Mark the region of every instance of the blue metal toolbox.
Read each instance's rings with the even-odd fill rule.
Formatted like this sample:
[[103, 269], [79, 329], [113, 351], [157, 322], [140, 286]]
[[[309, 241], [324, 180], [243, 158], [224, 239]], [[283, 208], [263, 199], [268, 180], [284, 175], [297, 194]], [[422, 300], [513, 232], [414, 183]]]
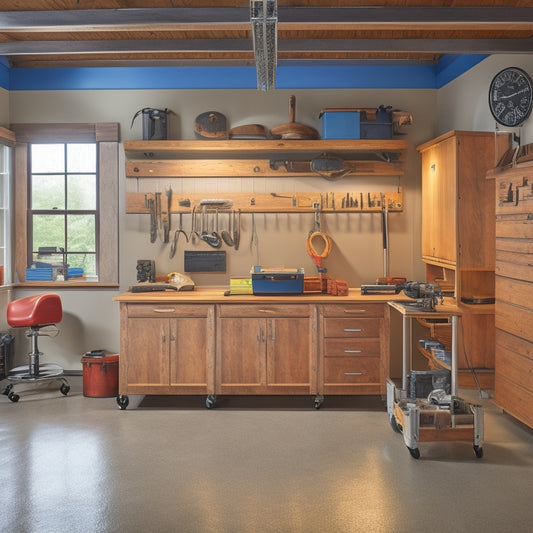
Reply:
[[276, 295], [299, 294], [303, 293], [304, 283], [304, 268], [286, 269], [268, 269], [255, 265], [251, 272], [253, 295]]
[[322, 139], [360, 139], [360, 113], [354, 109], [350, 108], [328, 108], [322, 110], [319, 116], [322, 120]]

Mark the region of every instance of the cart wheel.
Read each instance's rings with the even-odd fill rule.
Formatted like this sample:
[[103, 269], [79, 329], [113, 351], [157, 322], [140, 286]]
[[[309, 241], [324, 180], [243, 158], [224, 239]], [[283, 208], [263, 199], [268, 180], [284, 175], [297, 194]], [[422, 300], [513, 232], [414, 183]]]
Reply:
[[66, 384], [63, 383], [60, 388], [60, 392], [64, 395], [66, 396], [69, 392], [70, 390], [70, 386]]
[[414, 459], [419, 459], [420, 457], [420, 452], [418, 448], [409, 448], [408, 446], [408, 449], [411, 455]]
[[207, 409], [211, 409], [215, 406], [216, 402], [216, 395], [209, 395], [206, 397], [206, 401], [205, 404]]
[[13, 392], [10, 392], [8, 395], [9, 400], [11, 400], [13, 402], [18, 402], [19, 398], [20, 398], [19, 395]]
[[322, 395], [317, 395], [315, 398], [314, 403], [314, 407], [318, 410], [322, 405], [324, 401], [324, 397]]
[[475, 445], [473, 446], [474, 452], [477, 458], [482, 458], [483, 456], [483, 448], [477, 445]]
[[8, 396], [9, 394], [9, 393], [13, 387], [13, 384], [8, 384], [2, 392], [2, 394]]
[[396, 418], [394, 415], [390, 417], [389, 421], [392, 428], [395, 432], [400, 433], [402, 432], [401, 428], [398, 424], [396, 420]]
[[125, 410], [129, 404], [129, 399], [127, 395], [118, 395], [116, 399], [118, 405], [121, 410]]

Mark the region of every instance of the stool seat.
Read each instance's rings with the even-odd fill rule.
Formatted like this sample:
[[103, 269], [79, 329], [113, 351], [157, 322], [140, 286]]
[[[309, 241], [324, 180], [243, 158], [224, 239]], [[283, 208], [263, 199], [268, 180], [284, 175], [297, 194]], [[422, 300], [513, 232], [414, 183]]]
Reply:
[[31, 327], [59, 323], [62, 319], [62, 304], [59, 295], [47, 293], [33, 296], [24, 297], [9, 303], [7, 309], [7, 321], [10, 326], [15, 327]]

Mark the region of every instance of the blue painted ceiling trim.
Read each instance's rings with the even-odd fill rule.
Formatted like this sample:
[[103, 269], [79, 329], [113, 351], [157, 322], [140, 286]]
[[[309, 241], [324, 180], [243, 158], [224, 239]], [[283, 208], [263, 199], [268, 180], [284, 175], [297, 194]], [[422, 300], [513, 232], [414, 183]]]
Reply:
[[[0, 57], [0, 86], [11, 91], [32, 90], [118, 90], [167, 89], [256, 89], [256, 76], [255, 67], [104, 67], [9, 69], [4, 59]], [[441, 87], [478, 63], [487, 56], [443, 56], [438, 65], [337, 65], [304, 65], [278, 66], [276, 74], [276, 89], [434, 89]]]
[[437, 65], [436, 73], [437, 83], [437, 88], [440, 88], [452, 81], [485, 59], [488, 55], [479, 54], [477, 55], [446, 55], [442, 57]]

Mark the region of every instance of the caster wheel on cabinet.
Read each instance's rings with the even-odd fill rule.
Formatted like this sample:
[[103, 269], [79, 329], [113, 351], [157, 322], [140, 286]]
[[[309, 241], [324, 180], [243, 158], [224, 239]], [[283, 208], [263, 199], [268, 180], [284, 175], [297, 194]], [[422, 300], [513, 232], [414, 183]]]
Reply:
[[206, 401], [205, 404], [207, 409], [211, 409], [215, 406], [216, 402], [216, 395], [209, 395], [206, 397]]
[[315, 409], [319, 410], [324, 401], [324, 397], [321, 395], [319, 395], [315, 397], [314, 404]]
[[116, 399], [118, 405], [121, 410], [125, 410], [129, 404], [129, 400], [128, 396], [124, 395], [118, 395]]
[[473, 446], [474, 452], [477, 458], [482, 458], [483, 456], [483, 448], [479, 446], [475, 445]]
[[62, 384], [60, 388], [60, 392], [64, 395], [66, 396], [69, 392], [70, 390], [70, 386], [66, 384]]

